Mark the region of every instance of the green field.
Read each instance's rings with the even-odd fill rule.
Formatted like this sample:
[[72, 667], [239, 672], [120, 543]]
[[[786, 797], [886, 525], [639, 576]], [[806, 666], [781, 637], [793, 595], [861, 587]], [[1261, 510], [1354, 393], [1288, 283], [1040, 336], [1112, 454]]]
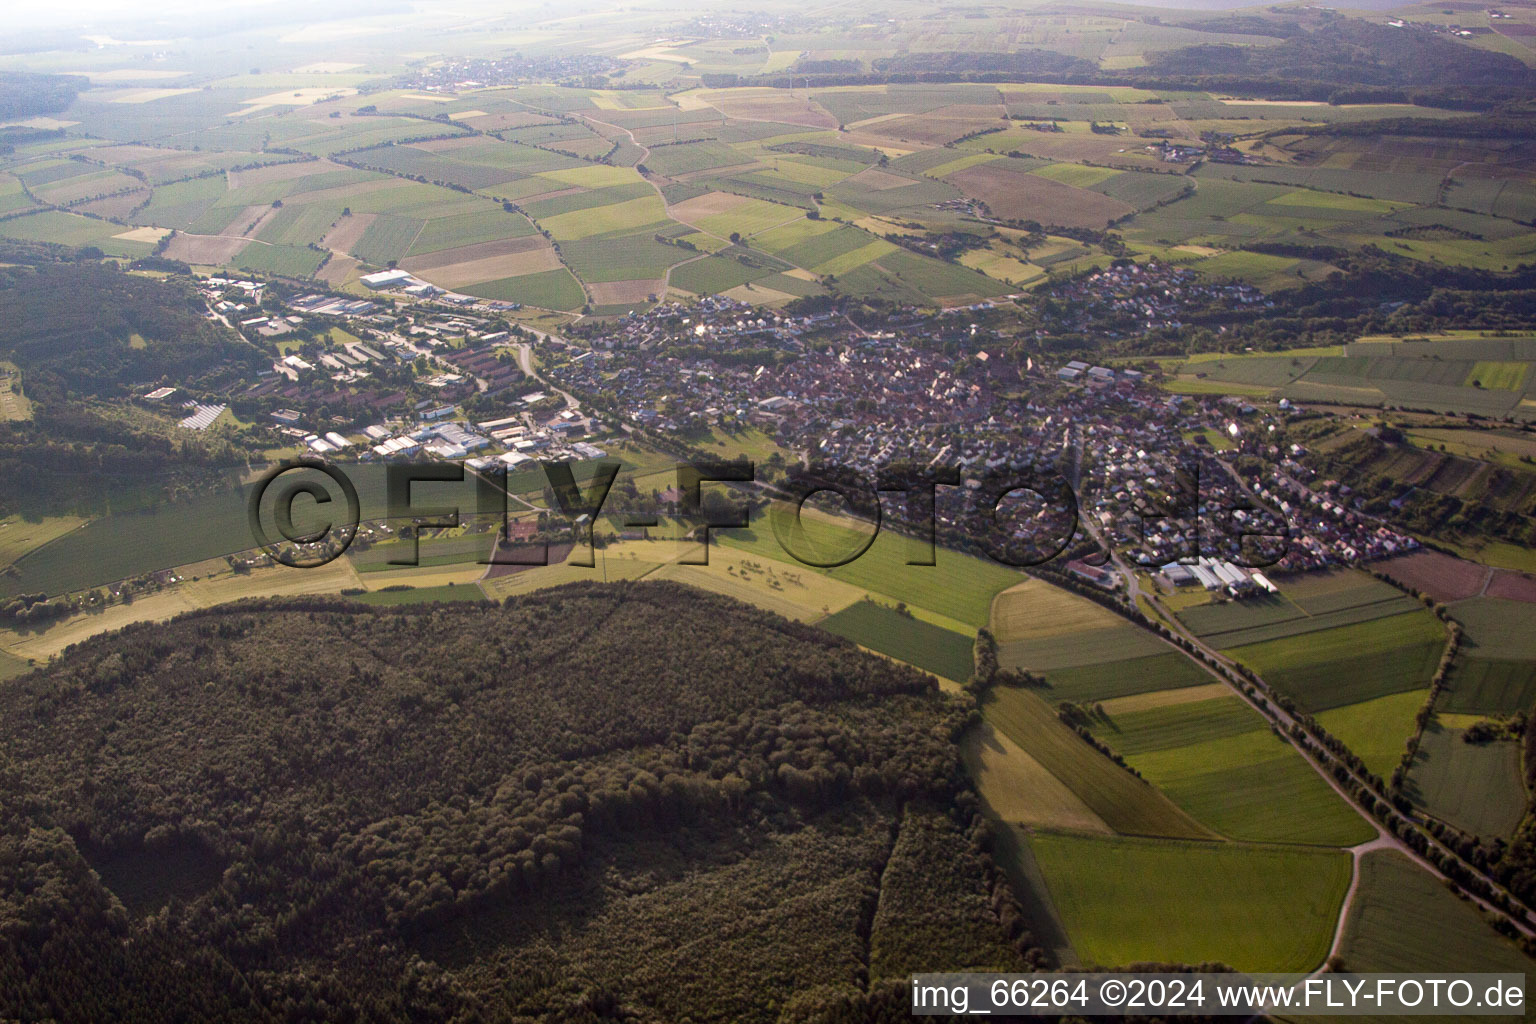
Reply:
[[1419, 611], [1232, 648], [1228, 652], [1253, 668], [1269, 682], [1314, 713], [1428, 685], [1447, 643], [1443, 625], [1427, 611]]
[[821, 627], [861, 645], [953, 681], [964, 683], [971, 674], [973, 664], [972, 637], [906, 616], [887, 606], [870, 601], [859, 601], [819, 622]]
[[0, 682], [18, 677], [32, 670], [32, 666], [25, 660], [0, 650]]
[[1269, 729], [1264, 719], [1237, 696], [1228, 695], [1195, 702], [1179, 703], [1107, 716], [1095, 722], [1094, 732], [1182, 808], [1219, 833], [1240, 840], [1346, 846], [1369, 839], [1374, 832], [1287, 743]]
[[1349, 858], [1344, 853], [1235, 844], [1213, 844], [1039, 833], [1030, 838], [1030, 846], [1073, 947], [1084, 964], [1110, 967], [1140, 962], [1224, 963], [1246, 971], [1308, 971], [1320, 965], [1328, 951], [1336, 920], [1351, 873]]
[[582, 305], [585, 297], [580, 284], [568, 270], [559, 269], [499, 279], [469, 286], [463, 289], [466, 293], [487, 298], [522, 303], [526, 305], [559, 310], [572, 310]]
[[1415, 719], [1427, 696], [1427, 690], [1406, 690], [1372, 700], [1338, 707], [1319, 713], [1316, 718], [1326, 731], [1341, 741], [1353, 752], [1360, 757], [1371, 772], [1384, 779], [1389, 777], [1401, 758], [1407, 741], [1417, 730]]
[[484, 211], [436, 218], [428, 221], [414, 240], [407, 254], [413, 256], [450, 248], [506, 238], [522, 237], [533, 233], [534, 229], [530, 222], [522, 216], [503, 212], [499, 207], [488, 206]]
[[[935, 552], [935, 565], [908, 565], [908, 559], [927, 557], [922, 545], [891, 530], [882, 530], [868, 549], [847, 565], [825, 570], [831, 577], [916, 608], [924, 609], [974, 629], [988, 624], [993, 596], [1022, 580], [1018, 570], [938, 546]], [[802, 552], [823, 561], [832, 551], [849, 551], [861, 543], [861, 535], [849, 528], [806, 520], [803, 530], [795, 527], [786, 517], [782, 529], [789, 547], [787, 551], [771, 527], [777, 513], [770, 513], [770, 522], [751, 529], [719, 531], [720, 543], [782, 561], [795, 561], [794, 552]]]
[[712, 255], [682, 264], [674, 270], [669, 279], [672, 286], [697, 295], [709, 295], [721, 293], [775, 273], [772, 268], [761, 264], [752, 265], [730, 256]]
[[1172, 650], [1121, 660], [1106, 660], [1078, 666], [1052, 669], [1045, 673], [1050, 687], [1044, 692], [1051, 700], [1096, 701], [1136, 694], [1207, 684], [1212, 677], [1185, 655]]
[[1479, 658], [1536, 660], [1536, 605], [1520, 601], [1488, 597], [1477, 597], [1453, 603], [1449, 606], [1452, 616], [1464, 626], [1468, 650]]
[[1130, 774], [1093, 748], [1060, 721], [1052, 708], [1033, 692], [1002, 686], [989, 690], [981, 706], [985, 718], [1069, 788], [1104, 822], [1121, 834], [1186, 838], [1214, 838], [1214, 834], [1201, 826], [1154, 787]]
[[1419, 972], [1426, 971], [1531, 973], [1536, 965], [1510, 942], [1494, 931], [1473, 906], [1455, 897], [1437, 879], [1399, 853], [1385, 850], [1366, 853], [1361, 861], [1359, 888], [1345, 929], [1341, 954], [1346, 970], [1358, 972]]
[[1499, 660], [1478, 658], [1459, 654], [1448, 678], [1448, 684], [1438, 704], [1442, 710], [1459, 713], [1491, 713], [1529, 710], [1536, 702], [1536, 664], [1528, 660]]
[[1521, 774], [1519, 744], [1514, 741], [1499, 741], [1482, 744], [1464, 743], [1462, 728], [1447, 727], [1434, 720], [1425, 728], [1405, 789], [1418, 806], [1470, 834], [1509, 837], [1526, 811], [1527, 796]]
[[1529, 368], [1529, 363], [1504, 361], [1480, 361], [1475, 364], [1464, 382], [1464, 386], [1478, 387], [1497, 390], [1516, 392], [1522, 391]]
[[257, 272], [297, 278], [307, 278], [317, 271], [325, 255], [310, 248], [290, 245], [268, 245], [254, 243], [245, 247], [235, 261], [236, 267]]

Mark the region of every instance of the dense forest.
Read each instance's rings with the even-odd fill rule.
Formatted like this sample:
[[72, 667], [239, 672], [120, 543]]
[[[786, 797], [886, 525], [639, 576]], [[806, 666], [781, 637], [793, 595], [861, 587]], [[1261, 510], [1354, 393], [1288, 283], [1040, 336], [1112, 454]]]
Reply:
[[576, 584], [496, 606], [442, 605], [370, 610], [340, 599], [246, 602], [94, 639], [0, 691], [0, 764], [0, 1017], [63, 1020], [525, 1020], [742, 1021], [870, 1019], [902, 1006], [900, 984], [914, 969], [1029, 969], [1040, 961], [1013, 896], [988, 855], [989, 835], [958, 761], [954, 739], [976, 713], [969, 699], [940, 696], [932, 678], [811, 628], [675, 584]]
[[752, 86], [782, 88], [907, 83], [1032, 81], [1233, 93], [1274, 99], [1349, 102], [1405, 102], [1456, 109], [1483, 110], [1527, 98], [1536, 75], [1514, 56], [1468, 46], [1443, 34], [1413, 26], [1392, 27], [1313, 8], [1302, 19], [1242, 15], [1187, 24], [1182, 28], [1269, 36], [1282, 41], [1272, 46], [1203, 43], [1150, 53], [1146, 67], [1103, 70], [1090, 61], [1055, 51], [1029, 48], [1012, 53], [970, 52], [905, 53], [874, 60], [868, 72], [858, 68], [797, 66], [787, 71], [763, 74], [705, 73], [701, 80], [706, 87]]
[[1499, 86], [1524, 89], [1532, 84], [1532, 73], [1518, 58], [1498, 52], [1476, 51], [1452, 39], [1415, 27], [1393, 27], [1351, 18], [1336, 18], [1311, 31], [1297, 31], [1275, 46], [1240, 46], [1225, 44], [1202, 44], [1149, 54], [1145, 74], [1156, 77], [1190, 74], [1189, 69], [1197, 67], [1202, 75], [1244, 77], [1380, 86]]
[[[88, 80], [82, 76], [45, 74], [8, 70], [0, 72], [0, 120], [19, 119], [55, 113], [63, 110], [73, 102], [78, 92], [87, 86]], [[17, 52], [12, 48], [7, 48], [6, 52]]]
[[[1022, 323], [1051, 330], [1044, 347], [1059, 354], [1086, 352], [1099, 359], [1108, 353], [1124, 355], [1166, 355], [1210, 351], [1279, 351], [1296, 346], [1344, 344], [1368, 334], [1410, 334], [1446, 329], [1527, 330], [1536, 325], [1536, 266], [1522, 264], [1506, 272], [1422, 263], [1368, 245], [1356, 251], [1294, 243], [1249, 243], [1245, 250], [1328, 261], [1339, 269], [1318, 280], [1267, 294], [1263, 307], [1242, 307], [1222, 298], [1189, 301], [1180, 312], [1181, 326], [1144, 330], [1135, 315], [1108, 302], [1071, 306], [1051, 291], [1042, 292], [1040, 304], [1025, 313]], [[1076, 320], [1065, 330], [1054, 320], [1065, 312]]]
[[127, 274], [111, 263], [84, 261], [6, 268], [0, 280], [0, 354], [19, 365], [26, 376], [29, 396], [46, 404], [52, 396], [121, 397], [143, 384], [168, 380], [182, 386], [212, 377], [234, 377], [266, 366], [263, 354], [205, 318], [202, 304], [186, 283]]
[[28, 253], [33, 265], [17, 263], [0, 268], [0, 358], [18, 366], [32, 407], [31, 419], [0, 421], [0, 513], [50, 514], [97, 507], [102, 491], [175, 486], [212, 466], [236, 465], [245, 458], [224, 435], [174, 435], [165, 419], [142, 415], [124, 401], [165, 382], [180, 387], [182, 397], [219, 397], [269, 366], [270, 357], [204, 317], [203, 306], [188, 283], [127, 274], [109, 262], [53, 260]]

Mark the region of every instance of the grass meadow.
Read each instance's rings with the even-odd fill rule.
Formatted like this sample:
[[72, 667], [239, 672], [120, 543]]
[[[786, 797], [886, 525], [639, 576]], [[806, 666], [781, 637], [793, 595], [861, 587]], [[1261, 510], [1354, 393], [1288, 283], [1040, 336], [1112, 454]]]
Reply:
[[1348, 856], [1340, 852], [1230, 843], [1214, 844], [1041, 832], [1030, 837], [1030, 847], [1048, 886], [1050, 898], [1083, 965], [1111, 967], [1140, 962], [1221, 962], [1246, 971], [1308, 971], [1320, 965], [1326, 956], [1351, 872]]

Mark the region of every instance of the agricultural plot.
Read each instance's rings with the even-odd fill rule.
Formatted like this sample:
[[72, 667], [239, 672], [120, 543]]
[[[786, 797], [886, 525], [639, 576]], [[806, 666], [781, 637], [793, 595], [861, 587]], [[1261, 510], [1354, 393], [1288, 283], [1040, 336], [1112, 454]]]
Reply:
[[1204, 687], [1211, 677], [1185, 655], [1165, 647], [1163, 652], [1143, 656], [1096, 661], [1048, 670], [1045, 674], [1049, 685], [1042, 693], [1051, 700], [1094, 701], [1186, 688]]
[[288, 245], [270, 245], [257, 242], [245, 247], [233, 262], [236, 267], [257, 272], [295, 278], [308, 278], [317, 271], [325, 255], [311, 248]]
[[1460, 653], [1448, 677], [1446, 688], [1437, 706], [1447, 712], [1469, 714], [1493, 714], [1529, 710], [1536, 702], [1536, 664], [1524, 659], [1488, 659]]
[[721, 294], [742, 285], [778, 273], [774, 268], [732, 255], [710, 255], [701, 259], [691, 260], [677, 267], [670, 276], [670, 283], [674, 288], [697, 295]]
[[1507, 740], [1476, 744], [1464, 742], [1465, 730], [1433, 719], [1425, 728], [1404, 790], [1423, 810], [1465, 831], [1476, 835], [1509, 837], [1526, 812], [1527, 796], [1521, 773], [1519, 743]]
[[589, 283], [625, 281], [640, 279], [656, 279], [664, 276], [668, 268], [694, 255], [686, 250], [656, 242], [652, 235], [642, 234], [609, 239], [586, 239], [568, 242], [561, 246], [561, 255], [580, 278]]
[[463, 289], [466, 293], [482, 297], [550, 309], [571, 310], [580, 308], [585, 298], [581, 285], [568, 270], [562, 268], [493, 280], [467, 286]]
[[1316, 718], [1326, 731], [1341, 741], [1362, 760], [1368, 769], [1382, 779], [1388, 779], [1399, 762], [1408, 739], [1417, 732], [1416, 716], [1427, 698], [1427, 690], [1415, 689], [1339, 707], [1319, 713]]
[[1221, 962], [1246, 971], [1308, 971], [1322, 964], [1352, 871], [1344, 853], [1233, 844], [1209, 844], [1041, 833], [1032, 836], [1028, 842], [1073, 946], [1083, 964], [1109, 967], [1141, 962]]
[[409, 251], [425, 225], [424, 221], [406, 217], [385, 215], [379, 216], [371, 222], [351, 249], [352, 254], [367, 263], [382, 265]]
[[1286, 580], [1281, 595], [1262, 594], [1236, 602], [1205, 604], [1187, 608], [1178, 613], [1182, 622], [1214, 648], [1227, 649], [1414, 612], [1423, 608], [1413, 597], [1359, 573], [1348, 571], [1315, 579]]
[[1304, 708], [1316, 712], [1427, 686], [1444, 650], [1447, 639], [1443, 627], [1433, 615], [1421, 610], [1229, 648], [1228, 653], [1254, 668], [1270, 683], [1297, 700]]
[[753, 162], [727, 144], [713, 140], [653, 147], [645, 162], [646, 168], [660, 175], [674, 176], [725, 167], [745, 164]]
[[[938, 625], [972, 632], [989, 621], [990, 606], [995, 595], [1019, 582], [1021, 575], [1016, 570], [941, 547], [934, 550], [935, 565], [911, 565], [908, 560], [925, 558], [928, 552], [918, 542], [889, 530], [883, 530], [862, 554], [848, 564], [824, 570], [830, 577], [906, 605]], [[720, 544], [779, 560], [790, 560], [796, 552], [824, 561], [860, 547], [865, 535], [833, 523], [814, 522], [808, 516], [798, 530], [787, 517], [781, 528], [782, 542], [770, 521], [750, 529], [718, 531]]]
[[[364, 72], [234, 74], [203, 83], [164, 77], [99, 82], [68, 114], [94, 144], [89, 165], [67, 158], [85, 146], [74, 136], [29, 146], [18, 170], [40, 197], [98, 214], [210, 237], [254, 231], [259, 241], [289, 248], [320, 244], [374, 265], [520, 236], [533, 228], [488, 201], [519, 203], [558, 243], [599, 240], [638, 250], [628, 270], [612, 259], [571, 258], [577, 279], [499, 284], [536, 273], [529, 267], [494, 269], [473, 284], [499, 291], [554, 289], [543, 301], [618, 310], [661, 290], [666, 262], [642, 240], [685, 224], [701, 231], [702, 251], [735, 235], [824, 279], [817, 288], [764, 281], [756, 266], [702, 260], [680, 268], [679, 291], [732, 292], [774, 302], [821, 291], [923, 305], [959, 306], [1035, 284], [1048, 266], [1074, 270], [1095, 254], [1074, 244], [1050, 245], [1026, 257], [1000, 246], [968, 253], [961, 264], [931, 259], [836, 225], [890, 219], [942, 230], [968, 215], [935, 205], [965, 197], [982, 201], [993, 217], [1099, 230], [1113, 221], [1134, 252], [1183, 258], [1205, 274], [1282, 288], [1327, 275], [1329, 264], [1238, 250], [1247, 241], [1272, 240], [1345, 246], [1381, 245], [1411, 258], [1498, 268], [1536, 258], [1523, 223], [1536, 216], [1536, 188], [1509, 172], [1508, 148], [1485, 141], [1282, 134], [1238, 143], [1263, 165], [1204, 163], [1194, 170], [1166, 163], [1145, 144], [1153, 131], [1195, 143], [1205, 131], [1250, 136], [1270, 127], [1451, 112], [1389, 105], [1313, 105], [1219, 100], [1202, 94], [1031, 83], [930, 83], [815, 89], [814, 98], [761, 88], [669, 91], [685, 59], [696, 73], [752, 73], [793, 66], [803, 48], [815, 60], [878, 61], [866, 37], [812, 34], [777, 37], [771, 54], [737, 54], [716, 40], [634, 50], [636, 63], [611, 91], [540, 85], [467, 91], [451, 99], [389, 90], [348, 94], [377, 76]], [[1377, 372], [1352, 380], [1330, 368], [1276, 358], [1186, 368], [1174, 388], [1479, 413], [1525, 415], [1518, 403], [1532, 376], [1522, 360], [1478, 354], [1453, 381]], [[998, 19], [976, 19], [945, 48], [989, 47], [997, 34], [1124, 68], [1146, 61], [1145, 47], [1221, 41], [1268, 46], [1273, 38], [1074, 15], [1072, 29], [1006, 26]], [[229, 242], [178, 240], [175, 255], [203, 265], [271, 263], [292, 274], [302, 261]], [[49, 219], [5, 229], [130, 255], [142, 253], [135, 240], [101, 241], [75, 222]], [[18, 180], [0, 178], [0, 214], [28, 208]], [[378, 215], [354, 237], [337, 220], [349, 206], [356, 220]], [[1055, 122], [1062, 131], [1031, 131], [1003, 115]], [[826, 230], [803, 229], [796, 213], [817, 208]], [[1095, 134], [1092, 121], [1124, 125], [1132, 135]], [[633, 167], [642, 158], [671, 209]], [[279, 199], [285, 209], [258, 221], [257, 214]]]
[[[106, 241], [122, 229], [110, 223], [56, 210], [49, 209], [0, 221], [0, 236], [25, 241], [52, 242], [65, 245], [78, 246], [96, 245], [106, 250]], [[151, 247], [142, 243], [133, 243], [117, 240], [117, 247], [131, 247], [136, 255], [146, 255]]]
[[554, 248], [540, 236], [529, 235], [439, 250], [426, 255], [410, 257], [400, 263], [403, 268], [445, 288], [457, 289], [500, 279], [561, 269], [560, 259]]
[[1536, 701], [1536, 618], [1536, 604], [1491, 597], [1473, 597], [1450, 604], [1451, 615], [1464, 626], [1464, 639], [1438, 707], [1450, 713], [1489, 714], [1528, 711]]
[[1132, 206], [1098, 192], [1076, 187], [1032, 172], [1036, 168], [1020, 161], [1000, 160], [966, 168], [948, 175], [947, 180], [969, 196], [985, 202], [994, 215], [1009, 220], [1030, 221], [1066, 227], [1102, 229], [1108, 223], [1135, 211]]
[[1455, 897], [1434, 877], [1396, 851], [1369, 851], [1361, 860], [1359, 886], [1345, 927], [1341, 954], [1347, 970], [1359, 972], [1498, 971], [1529, 973], [1533, 962], [1512, 943], [1494, 931], [1474, 906]]
[[552, 216], [542, 216], [530, 209], [530, 213], [556, 240], [561, 242], [603, 235], [614, 235], [628, 233], [655, 225], [663, 225], [667, 218], [661, 199], [653, 194], [591, 209], [584, 209]]
[[969, 678], [973, 664], [973, 641], [971, 637], [906, 615], [888, 606], [870, 601], [859, 601], [817, 623], [823, 628], [863, 646], [916, 666], [945, 679], [963, 683]]
[[1082, 799], [1007, 736], [984, 721], [968, 732], [961, 742], [961, 755], [983, 801], [990, 812], [1000, 820], [1013, 824], [1064, 829], [1109, 835], [1113, 831]]
[[1230, 693], [1206, 699], [1095, 715], [1093, 732], [1192, 816], [1220, 834], [1239, 840], [1345, 846], [1370, 839], [1373, 831], [1284, 740], [1273, 733], [1263, 718], [1238, 697]]
[[406, 541], [391, 541], [349, 551], [348, 556], [359, 574], [393, 570], [405, 566], [433, 567], [488, 562], [494, 540], [493, 533], [466, 534], [454, 536], [425, 538], [418, 542]]
[[427, 221], [410, 246], [407, 256], [417, 256], [457, 247], [498, 240], [523, 237], [533, 234], [535, 230], [526, 218], [520, 215], [507, 213], [498, 207], [488, 205], [485, 209], [471, 213], [435, 218]]
[[1053, 700], [1103, 700], [1137, 693], [1205, 684], [1210, 678], [1148, 631], [1082, 597], [1033, 579], [1000, 594], [992, 608], [991, 627], [999, 644], [999, 661], [1004, 667], [1021, 668], [1044, 674], [1051, 687], [1043, 692]]
[[1032, 691], [1002, 686], [989, 689], [982, 702], [983, 718], [1069, 788], [1094, 814], [1118, 834], [1210, 839], [1216, 835], [1175, 805], [1162, 792], [1112, 762], [1060, 721], [1054, 710]]
[[[1380, 404], [1388, 401], [1408, 407], [1437, 411], [1502, 416], [1518, 408], [1520, 391], [1482, 384], [1478, 376], [1478, 362], [1456, 358], [1456, 352], [1442, 346], [1428, 352], [1421, 347], [1414, 355], [1361, 355], [1353, 353], [1365, 346], [1353, 346], [1351, 355], [1319, 358], [1308, 371], [1280, 393], [1302, 401], [1335, 400], [1348, 404]], [[1518, 369], [1507, 361], [1486, 361], [1484, 370], [1496, 384], [1512, 385], [1525, 379], [1523, 365]]]
[[709, 550], [707, 565], [683, 564], [677, 560], [696, 557], [702, 549], [696, 543], [659, 540], [644, 542], [624, 541], [619, 547], [626, 557], [634, 556], [644, 561], [657, 563], [659, 567], [647, 578], [671, 580], [723, 594], [798, 621], [817, 622], [868, 597], [867, 593], [857, 588], [808, 571], [799, 566], [717, 547]]

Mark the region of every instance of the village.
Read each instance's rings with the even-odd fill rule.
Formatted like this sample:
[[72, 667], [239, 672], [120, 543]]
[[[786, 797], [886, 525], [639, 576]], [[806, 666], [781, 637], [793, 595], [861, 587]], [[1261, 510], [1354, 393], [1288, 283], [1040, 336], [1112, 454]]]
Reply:
[[[559, 336], [526, 331], [507, 319], [506, 303], [464, 303], [396, 273], [374, 276], [379, 301], [313, 293], [282, 296], [279, 312], [256, 282], [214, 277], [201, 282], [211, 313], [277, 353], [270, 371], [230, 404], [255, 407], [282, 441], [326, 459], [457, 461], [479, 474], [531, 469], [539, 460], [588, 461], [607, 457], [613, 441], [661, 444], [669, 452], [699, 451], [697, 439], [712, 432], [757, 431], [771, 439], [778, 468], [827, 469], [871, 481], [895, 467], [920, 468], [959, 484], [935, 490], [935, 524], [951, 538], [1001, 534], [1020, 562], [1039, 561], [1099, 543], [1173, 587], [1199, 585], [1237, 598], [1272, 587], [1266, 575], [1368, 561], [1410, 551], [1417, 542], [1365, 515], [1345, 485], [1312, 479], [1296, 448], [1282, 450], [1268, 438], [1293, 409], [1262, 409], [1230, 397], [1167, 394], [1145, 368], [1021, 357], [987, 327], [991, 304], [933, 314], [897, 308], [876, 325], [831, 308], [799, 313], [768, 310], [720, 295], [673, 303]], [[1114, 321], [1128, 331], [1178, 327], [1180, 307], [1192, 300], [1261, 307], [1269, 300], [1250, 286], [1205, 284], [1181, 268], [1156, 264], [1109, 267], [1057, 288], [1073, 313], [1060, 315], [1053, 300], [1037, 336]], [[1072, 556], [1067, 570], [1096, 587], [1120, 586], [1115, 575]], [[187, 403], [185, 427], [207, 426], [225, 407], [205, 401]], [[160, 388], [144, 400], [167, 404], [177, 389]], [[997, 490], [1004, 479], [1025, 482], [1010, 492]], [[527, 372], [536, 348], [542, 377]], [[677, 511], [676, 493], [659, 505]]]

